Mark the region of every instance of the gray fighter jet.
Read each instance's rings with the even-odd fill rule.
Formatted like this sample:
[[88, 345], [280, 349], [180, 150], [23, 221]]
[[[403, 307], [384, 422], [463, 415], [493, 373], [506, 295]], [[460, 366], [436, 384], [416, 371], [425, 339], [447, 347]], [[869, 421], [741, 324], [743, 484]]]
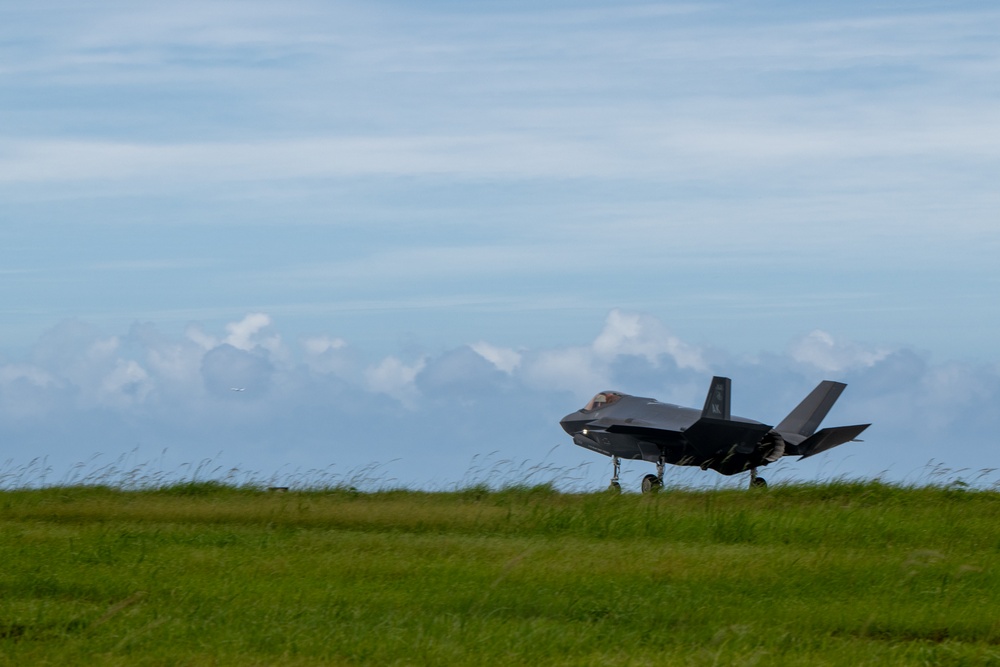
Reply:
[[806, 458], [855, 439], [871, 424], [831, 427], [816, 430], [847, 385], [837, 382], [823, 380], [777, 427], [730, 415], [731, 379], [717, 376], [713, 379], [702, 411], [612, 391], [599, 392], [584, 408], [562, 418], [560, 424], [577, 445], [611, 457], [613, 463], [612, 490], [619, 490], [620, 459], [649, 461], [656, 464], [658, 473], [645, 475], [642, 484], [643, 493], [662, 488], [665, 464], [700, 467], [728, 475], [750, 471], [750, 487], [766, 487], [766, 481], [757, 475], [757, 469], [790, 454]]

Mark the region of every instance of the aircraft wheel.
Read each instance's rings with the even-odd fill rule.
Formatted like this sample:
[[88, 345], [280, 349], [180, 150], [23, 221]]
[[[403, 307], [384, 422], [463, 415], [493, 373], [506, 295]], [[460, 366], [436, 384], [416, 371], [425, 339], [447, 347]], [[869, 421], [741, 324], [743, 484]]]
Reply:
[[765, 479], [761, 477], [754, 477], [750, 483], [750, 488], [767, 488], [767, 483]]
[[615, 494], [621, 494], [621, 487], [620, 483], [616, 481], [612, 481], [609, 486], [608, 489], [609, 492]]
[[641, 487], [643, 493], [654, 493], [660, 490], [662, 486], [662, 482], [656, 475], [648, 474], [643, 478]]

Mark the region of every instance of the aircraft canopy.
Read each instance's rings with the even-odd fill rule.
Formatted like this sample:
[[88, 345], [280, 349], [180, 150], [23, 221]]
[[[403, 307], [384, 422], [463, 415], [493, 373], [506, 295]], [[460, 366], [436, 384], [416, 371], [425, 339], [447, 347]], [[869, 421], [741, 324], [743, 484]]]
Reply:
[[622, 396], [619, 392], [606, 391], [598, 394], [589, 402], [584, 409], [584, 411], [590, 411], [600, 409], [609, 405], [613, 404], [622, 398]]

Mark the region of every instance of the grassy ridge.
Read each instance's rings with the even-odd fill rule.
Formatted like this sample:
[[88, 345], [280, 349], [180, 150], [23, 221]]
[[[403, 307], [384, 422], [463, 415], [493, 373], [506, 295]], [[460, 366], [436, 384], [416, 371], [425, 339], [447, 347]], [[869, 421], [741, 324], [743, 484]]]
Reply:
[[290, 664], [785, 664], [793, 665], [1000, 664], [1000, 493], [935, 487], [903, 488], [876, 483], [792, 485], [761, 491], [670, 491], [654, 496], [557, 493], [546, 487], [493, 491], [478, 487], [454, 493], [311, 491], [269, 493], [208, 483], [137, 492], [89, 486], [0, 492], [0, 659], [9, 664]]

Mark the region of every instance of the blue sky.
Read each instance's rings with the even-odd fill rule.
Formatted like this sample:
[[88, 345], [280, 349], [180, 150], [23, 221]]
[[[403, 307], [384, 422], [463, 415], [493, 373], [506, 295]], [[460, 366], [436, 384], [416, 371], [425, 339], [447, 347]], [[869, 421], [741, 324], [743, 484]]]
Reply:
[[172, 469], [204, 460], [269, 476], [323, 469], [341, 475], [379, 462], [380, 475], [406, 485], [443, 487], [468, 481], [484, 460], [570, 471], [585, 482], [606, 477], [607, 461], [570, 445], [556, 421], [607, 387], [699, 405], [713, 373], [734, 377], [734, 413], [775, 422], [821, 378], [851, 383], [830, 421], [873, 421], [865, 440], [776, 473], [806, 479], [835, 475], [920, 477], [932, 460], [954, 470], [999, 467], [1000, 369], [997, 350], [1000, 232], [1000, 11], [989, 3], [548, 3], [468, 3], [201, 2], [155, 7], [138, 2], [40, 3], [0, 7], [0, 457], [15, 471], [41, 456], [56, 476], [123, 457]]

